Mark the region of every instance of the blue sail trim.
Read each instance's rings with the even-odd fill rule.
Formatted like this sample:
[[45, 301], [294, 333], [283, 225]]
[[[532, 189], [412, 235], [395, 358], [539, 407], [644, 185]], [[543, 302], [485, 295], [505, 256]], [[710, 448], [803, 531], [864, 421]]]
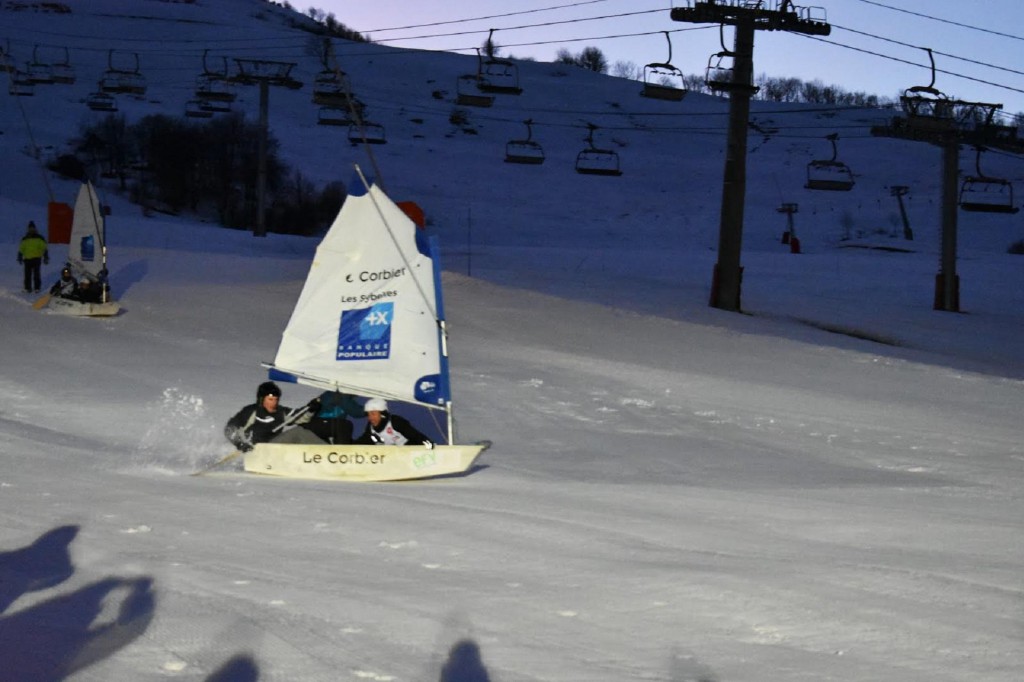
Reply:
[[[431, 241], [435, 238], [431, 237], [427, 237], [425, 231], [421, 229], [416, 229], [415, 236], [415, 241], [418, 252], [421, 254], [434, 259], [435, 265], [436, 266], [437, 262], [432, 251], [432, 246]], [[439, 268], [435, 267], [435, 273]]]
[[439, 405], [443, 405], [447, 402], [445, 393], [442, 390], [443, 382], [440, 375], [434, 374], [422, 377], [417, 380], [414, 391], [414, 396], [417, 401], [429, 404]]
[[298, 379], [296, 375], [279, 370], [272, 367], [268, 369], [268, 379], [272, 381], [279, 381], [291, 383], [298, 383]]
[[442, 269], [440, 258], [440, 244], [437, 236], [431, 236], [428, 241], [429, 255], [433, 262], [433, 269], [435, 296], [435, 302], [437, 318], [437, 334], [440, 370], [438, 378], [438, 388], [436, 396], [437, 404], [445, 404], [451, 402], [451, 390], [449, 374], [449, 362], [443, 338], [444, 329], [442, 323], [446, 320], [444, 308], [441, 277]]

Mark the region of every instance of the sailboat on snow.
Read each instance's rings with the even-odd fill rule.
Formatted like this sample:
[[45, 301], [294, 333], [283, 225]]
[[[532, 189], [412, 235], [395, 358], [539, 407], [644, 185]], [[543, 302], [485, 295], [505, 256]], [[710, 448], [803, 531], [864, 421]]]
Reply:
[[[98, 197], [91, 182], [84, 182], [78, 193], [74, 209], [68, 252], [68, 264], [75, 279], [87, 283], [80, 288], [81, 300], [52, 296], [48, 300], [48, 308], [58, 313], [81, 316], [114, 316], [120, 311], [120, 304], [110, 299], [109, 287], [107, 283], [107, 255], [105, 223]], [[92, 291], [92, 296], [84, 295], [84, 291]]]
[[265, 364], [272, 379], [424, 406], [446, 414], [448, 445], [405, 446], [260, 443], [244, 456], [244, 470], [257, 473], [304, 478], [374, 481], [413, 479], [467, 472], [487, 444], [454, 445], [452, 407], [437, 239], [425, 240], [412, 221], [378, 186], [370, 184], [356, 167], [358, 175], [336, 219], [318, 247], [303, 288], [283, 335], [274, 362]]

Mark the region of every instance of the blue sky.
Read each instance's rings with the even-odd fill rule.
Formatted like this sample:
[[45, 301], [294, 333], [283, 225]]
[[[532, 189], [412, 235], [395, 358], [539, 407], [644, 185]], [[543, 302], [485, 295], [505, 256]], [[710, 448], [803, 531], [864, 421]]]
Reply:
[[[838, 84], [846, 89], [893, 97], [912, 85], [927, 85], [930, 79], [924, 46], [934, 50], [938, 72], [935, 87], [953, 98], [1004, 104], [1004, 112], [1024, 112], [1024, 68], [1014, 61], [1024, 45], [1024, 4], [1017, 0], [986, 0], [978, 3], [959, 0], [814, 0], [803, 5], [824, 16], [833, 27], [832, 35], [822, 39], [789, 34], [760, 32], [755, 39], [755, 72]], [[639, 65], [666, 61], [668, 47], [662, 31], [672, 31], [672, 63], [686, 73], [703, 73], [711, 54], [721, 49], [719, 31], [713, 26], [685, 24], [669, 20], [670, 7], [686, 5], [684, 1], [622, 0], [524, 0], [514, 3], [491, 0], [377, 0], [373, 3], [338, 0], [321, 0], [296, 7], [315, 7], [331, 13], [343, 24], [371, 36], [376, 42], [411, 48], [458, 51], [469, 54], [486, 39], [490, 27], [496, 29], [495, 40], [507, 55], [550, 61], [561, 47], [575, 53], [588, 46], [599, 46], [611, 63], [629, 60]], [[732, 47], [731, 30], [725, 29], [726, 47]]]

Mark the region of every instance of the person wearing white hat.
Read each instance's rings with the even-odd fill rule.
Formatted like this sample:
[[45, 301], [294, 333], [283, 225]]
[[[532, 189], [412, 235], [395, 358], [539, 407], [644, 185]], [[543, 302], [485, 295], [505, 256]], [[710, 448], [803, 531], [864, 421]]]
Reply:
[[356, 442], [363, 444], [396, 445], [422, 445], [433, 449], [434, 443], [420, 432], [406, 419], [398, 415], [391, 414], [386, 400], [379, 398], [372, 398], [364, 404], [367, 421], [366, 429]]

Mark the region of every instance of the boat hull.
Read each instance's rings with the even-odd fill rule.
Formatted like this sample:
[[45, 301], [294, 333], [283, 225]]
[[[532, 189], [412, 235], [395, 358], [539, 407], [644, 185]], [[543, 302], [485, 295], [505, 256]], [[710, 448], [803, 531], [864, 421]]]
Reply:
[[117, 315], [120, 310], [120, 304], [116, 301], [110, 301], [103, 303], [87, 303], [53, 296], [48, 303], [48, 308], [54, 312], [61, 314], [77, 316], [110, 316]]
[[457, 445], [438, 445], [431, 449], [421, 446], [285, 444], [263, 443], [244, 455], [244, 471], [261, 474], [304, 479], [362, 481], [394, 481], [426, 478], [463, 473], [469, 471], [487, 444]]

